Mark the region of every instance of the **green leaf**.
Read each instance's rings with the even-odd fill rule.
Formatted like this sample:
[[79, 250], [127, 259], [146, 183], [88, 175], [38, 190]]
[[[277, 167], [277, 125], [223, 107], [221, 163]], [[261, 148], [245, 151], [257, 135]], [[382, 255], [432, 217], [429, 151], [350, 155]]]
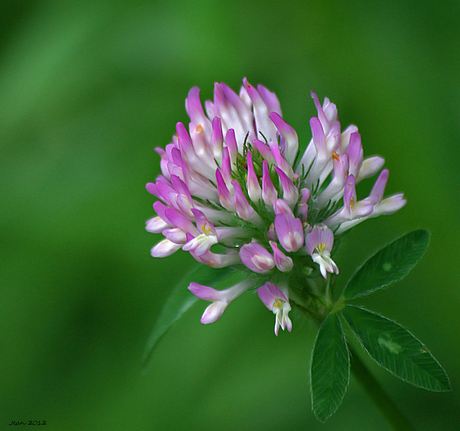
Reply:
[[316, 416], [320, 421], [325, 422], [338, 408], [342, 402], [344, 396], [349, 382], [350, 370], [350, 361], [348, 349], [345, 338], [338, 315], [334, 313], [328, 316], [321, 326], [318, 333], [313, 350], [311, 366], [311, 377], [312, 407]]
[[218, 269], [203, 265], [198, 265], [190, 271], [176, 284], [159, 315], [147, 343], [143, 357], [143, 363], [147, 364], [157, 344], [162, 337], [172, 326], [198, 299], [187, 289], [191, 281], [206, 285], [211, 283], [215, 286], [219, 280], [228, 276], [234, 269], [230, 267]]
[[450, 390], [449, 379], [442, 367], [431, 354], [425, 346], [408, 331], [397, 323], [387, 318], [359, 307], [347, 304], [341, 311], [343, 316], [359, 339], [363, 347], [376, 362], [402, 380], [415, 386], [429, 390], [438, 392]]
[[348, 282], [344, 289], [344, 294], [345, 299], [353, 299], [357, 297], [369, 294], [377, 290], [387, 286], [405, 277], [413, 268], [426, 251], [430, 237], [429, 231], [421, 230], [416, 230], [399, 238], [379, 251], [366, 261], [355, 273]]

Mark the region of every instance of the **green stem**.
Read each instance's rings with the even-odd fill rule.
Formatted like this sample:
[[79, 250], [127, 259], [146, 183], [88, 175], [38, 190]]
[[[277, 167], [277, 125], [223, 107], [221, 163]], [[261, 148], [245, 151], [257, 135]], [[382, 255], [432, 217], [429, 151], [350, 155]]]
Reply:
[[416, 431], [403, 415], [396, 405], [389, 397], [380, 384], [371, 373], [365, 363], [360, 358], [351, 346], [349, 346], [351, 357], [351, 370], [354, 376], [358, 381], [392, 427], [394, 431]]

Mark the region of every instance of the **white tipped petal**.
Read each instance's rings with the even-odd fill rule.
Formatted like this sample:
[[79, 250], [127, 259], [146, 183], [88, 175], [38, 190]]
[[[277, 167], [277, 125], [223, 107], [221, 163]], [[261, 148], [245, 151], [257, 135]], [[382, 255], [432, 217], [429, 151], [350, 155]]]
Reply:
[[158, 257], [160, 258], [170, 256], [182, 247], [182, 244], [177, 244], [167, 239], [164, 239], [151, 249], [151, 253], [152, 257]]

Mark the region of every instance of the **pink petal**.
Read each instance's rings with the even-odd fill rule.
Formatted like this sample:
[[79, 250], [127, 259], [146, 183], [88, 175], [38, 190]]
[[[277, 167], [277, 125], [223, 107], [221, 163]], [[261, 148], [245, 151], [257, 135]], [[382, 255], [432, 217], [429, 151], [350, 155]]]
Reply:
[[273, 284], [267, 281], [264, 285], [258, 288], [257, 293], [259, 297], [266, 307], [271, 311], [273, 311], [273, 306], [276, 299], [281, 299], [284, 301], [288, 302], [288, 300], [281, 290]]

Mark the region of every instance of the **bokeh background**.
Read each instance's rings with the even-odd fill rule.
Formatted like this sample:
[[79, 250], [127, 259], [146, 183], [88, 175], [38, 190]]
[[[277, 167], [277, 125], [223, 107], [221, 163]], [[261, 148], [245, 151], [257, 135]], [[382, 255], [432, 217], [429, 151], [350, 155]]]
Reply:
[[[169, 143], [177, 121], [188, 122], [183, 104], [188, 91], [194, 84], [202, 88], [202, 99], [211, 98], [214, 81], [223, 81], [238, 90], [244, 75], [254, 84], [261, 83], [277, 93], [286, 120], [297, 129], [303, 146], [310, 140], [308, 120], [315, 112], [310, 90], [337, 103], [342, 126], [355, 123], [360, 130], [366, 155], [382, 154], [391, 173], [387, 193], [405, 192], [409, 204], [396, 215], [365, 222], [349, 235], [337, 260], [344, 277], [378, 246], [418, 227], [432, 232], [430, 249], [415, 270], [401, 283], [360, 302], [402, 323], [424, 342], [449, 373], [454, 391], [438, 395], [408, 386], [373, 364], [371, 369], [418, 430], [452, 431], [460, 428], [459, 306], [460, 302], [459, 228], [460, 58], [460, 5], [458, 1], [379, 0], [363, 1], [182, 1], [2, 0], [0, 7], [0, 139], [1, 151], [0, 282], [0, 429], [7, 429], [11, 421], [45, 420], [52, 430], [363, 430], [384, 431], [390, 428], [353, 380], [340, 410], [324, 426], [314, 419], [310, 406], [308, 367], [315, 330], [310, 324], [294, 320], [294, 332], [273, 336], [273, 317], [254, 294], [236, 300], [217, 324], [206, 326], [198, 322], [206, 304], [199, 301], [165, 337], [147, 369], [140, 366], [144, 345], [170, 289], [194, 263], [185, 252], [163, 260], [150, 258], [149, 250], [160, 238], [144, 231], [144, 221], [153, 216], [152, 198], [143, 187], [159, 173], [159, 159], [153, 148]], [[373, 180], [359, 188], [359, 196], [365, 197]]]

